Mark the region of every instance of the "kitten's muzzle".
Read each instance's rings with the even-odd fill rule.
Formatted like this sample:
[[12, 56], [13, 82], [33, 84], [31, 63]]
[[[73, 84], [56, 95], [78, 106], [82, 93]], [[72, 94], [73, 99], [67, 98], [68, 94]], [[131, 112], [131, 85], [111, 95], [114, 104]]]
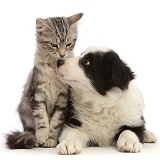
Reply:
[[57, 67], [58, 67], [62, 66], [65, 62], [66, 61], [62, 59], [58, 59], [60, 60], [57, 60]]

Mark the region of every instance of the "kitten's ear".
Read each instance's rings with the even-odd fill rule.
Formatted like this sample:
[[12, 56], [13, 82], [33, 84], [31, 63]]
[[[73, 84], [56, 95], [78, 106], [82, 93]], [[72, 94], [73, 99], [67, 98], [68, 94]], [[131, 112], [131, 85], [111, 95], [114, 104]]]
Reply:
[[70, 26], [75, 23], [79, 20], [80, 20], [83, 15], [83, 13], [80, 13], [73, 15], [67, 18], [68, 21]]
[[51, 27], [49, 27], [43, 19], [39, 18], [37, 18], [36, 21], [36, 31], [39, 32], [45, 31], [52, 30]]

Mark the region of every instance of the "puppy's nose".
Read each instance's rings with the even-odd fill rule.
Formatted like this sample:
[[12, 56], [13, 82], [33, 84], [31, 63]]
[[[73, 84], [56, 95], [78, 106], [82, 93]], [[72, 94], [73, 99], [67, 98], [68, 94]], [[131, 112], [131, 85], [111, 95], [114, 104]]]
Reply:
[[64, 64], [64, 60], [63, 59], [59, 59], [58, 61], [57, 59], [57, 67], [59, 67], [63, 65]]

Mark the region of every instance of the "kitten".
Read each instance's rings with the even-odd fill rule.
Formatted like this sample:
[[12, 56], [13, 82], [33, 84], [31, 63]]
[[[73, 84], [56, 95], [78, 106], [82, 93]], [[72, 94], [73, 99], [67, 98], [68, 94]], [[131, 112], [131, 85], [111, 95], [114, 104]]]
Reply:
[[36, 21], [36, 27], [37, 49], [35, 55], [35, 61], [34, 66], [31, 72], [25, 85], [21, 101], [18, 108], [18, 112], [22, 123], [23, 124], [24, 132], [17, 131], [7, 135], [7, 146], [12, 149], [29, 148], [33, 147], [37, 144], [44, 147], [53, 147], [57, 145], [57, 141], [59, 132], [63, 123], [64, 116], [64, 112], [66, 108], [68, 100], [68, 92], [69, 86], [60, 82], [57, 76], [56, 71], [56, 61], [57, 57], [68, 57], [72, 56], [72, 52], [76, 42], [77, 36], [77, 21], [84, 15], [81, 13], [68, 17], [58, 17], [43, 19], [38, 18]]

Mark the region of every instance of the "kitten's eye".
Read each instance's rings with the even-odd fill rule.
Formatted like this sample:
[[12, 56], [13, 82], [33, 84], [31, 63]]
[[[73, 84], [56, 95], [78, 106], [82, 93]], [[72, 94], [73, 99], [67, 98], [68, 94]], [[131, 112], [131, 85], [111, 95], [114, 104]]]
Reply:
[[86, 65], [90, 65], [90, 63], [89, 59], [85, 59], [83, 63]]
[[72, 45], [72, 43], [69, 43], [65, 46], [68, 47]]
[[73, 43], [74, 42], [78, 39], [74, 38], [76, 39], [73, 39]]
[[50, 46], [54, 48], [58, 48], [58, 46], [56, 44], [50, 43]]

